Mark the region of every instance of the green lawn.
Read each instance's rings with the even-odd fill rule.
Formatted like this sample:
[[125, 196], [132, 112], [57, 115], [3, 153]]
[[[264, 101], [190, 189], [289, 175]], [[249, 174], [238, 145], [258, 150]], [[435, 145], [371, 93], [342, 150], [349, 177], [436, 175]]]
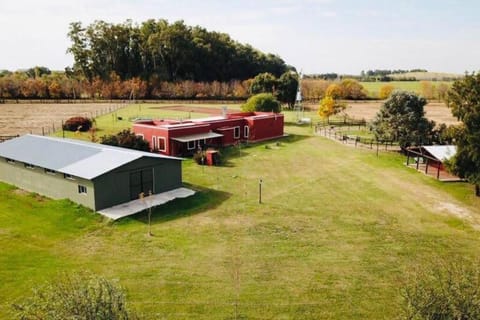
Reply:
[[[10, 318], [10, 304], [28, 293], [31, 288], [63, 271], [88, 270], [119, 281], [126, 288], [130, 304], [148, 319], [393, 319], [401, 310], [399, 287], [405, 273], [420, 262], [458, 255], [475, 256], [480, 246], [479, 232], [480, 200], [475, 198], [470, 184], [443, 184], [405, 167], [403, 156], [384, 152], [377, 158], [374, 152], [349, 147], [321, 137], [312, 136], [312, 127], [294, 125], [295, 113], [287, 112], [286, 132], [292, 134], [278, 143], [272, 142], [223, 151], [228, 160], [223, 167], [201, 167], [188, 160], [184, 162], [183, 174], [185, 183], [199, 192], [192, 198], [172, 202], [154, 211], [153, 237], [147, 236], [146, 215], [142, 214], [113, 223], [66, 201], [52, 201], [0, 184], [0, 318]], [[258, 203], [258, 180], [263, 179], [262, 205]], [[457, 217], [460, 211], [466, 218]]]

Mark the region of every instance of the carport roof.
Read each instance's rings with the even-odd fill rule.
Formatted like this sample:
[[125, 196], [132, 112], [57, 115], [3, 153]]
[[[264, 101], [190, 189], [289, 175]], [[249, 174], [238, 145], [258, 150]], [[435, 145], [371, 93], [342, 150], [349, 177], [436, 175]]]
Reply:
[[436, 145], [434, 146], [423, 146], [424, 149], [428, 152], [434, 157], [440, 161], [448, 160], [453, 157], [456, 153], [456, 146], [454, 145]]
[[208, 133], [203, 133], [197, 134], [187, 135], [179, 137], [172, 137], [172, 141], [173, 140], [181, 142], [186, 142], [199, 140], [204, 139], [208, 139], [221, 137], [224, 135], [213, 132], [206, 132]]
[[0, 143], [0, 156], [6, 158], [82, 178], [90, 180], [95, 178], [128, 163], [143, 157], [168, 159], [175, 160], [183, 160], [180, 158], [172, 157], [118, 147], [111, 146], [77, 140], [33, 135], [26, 135]]

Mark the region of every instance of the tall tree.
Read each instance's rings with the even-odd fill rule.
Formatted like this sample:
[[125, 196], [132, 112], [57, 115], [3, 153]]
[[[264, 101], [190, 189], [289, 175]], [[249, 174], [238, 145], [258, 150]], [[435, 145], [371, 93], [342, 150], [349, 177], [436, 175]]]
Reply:
[[299, 84], [298, 75], [292, 71], [288, 71], [281, 75], [278, 81], [277, 97], [279, 101], [287, 104], [289, 108], [293, 108], [296, 98], [296, 94]]
[[391, 94], [390, 98], [386, 100], [375, 117], [372, 123], [372, 129], [377, 139], [382, 140], [391, 140], [398, 141], [402, 149], [412, 145], [422, 145], [430, 142], [432, 133], [435, 123], [426, 119], [424, 109], [426, 102], [425, 98], [420, 97], [413, 93], [402, 91], [396, 91]]
[[455, 81], [448, 93], [447, 100], [447, 104], [452, 110], [452, 114], [463, 122], [462, 133], [456, 140], [457, 150], [450, 167], [453, 172], [461, 177], [466, 179], [475, 185], [476, 195], [480, 197], [480, 73], [467, 75], [461, 80]]
[[266, 72], [264, 73], [259, 74], [252, 80], [250, 88], [250, 92], [254, 94], [263, 93], [272, 93], [272, 94], [276, 91], [277, 83], [278, 83], [276, 78], [273, 74]]

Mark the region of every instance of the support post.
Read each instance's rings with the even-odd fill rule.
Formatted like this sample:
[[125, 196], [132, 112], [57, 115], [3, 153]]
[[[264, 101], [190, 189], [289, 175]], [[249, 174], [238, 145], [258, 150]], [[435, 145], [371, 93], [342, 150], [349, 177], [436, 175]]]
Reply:
[[440, 163], [437, 168], [437, 180], [439, 180], [440, 176]]
[[429, 160], [430, 159], [426, 158], [426, 163], [425, 174], [428, 174], [428, 170]]
[[259, 180], [259, 204], [263, 203], [262, 202], [262, 182], [263, 182], [261, 178]]

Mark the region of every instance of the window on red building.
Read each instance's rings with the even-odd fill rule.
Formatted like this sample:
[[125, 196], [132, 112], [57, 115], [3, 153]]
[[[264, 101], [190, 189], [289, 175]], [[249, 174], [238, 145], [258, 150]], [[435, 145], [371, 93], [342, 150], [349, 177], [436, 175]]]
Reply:
[[249, 128], [248, 126], [244, 126], [244, 138], [248, 138], [249, 136]]
[[158, 137], [158, 147], [159, 151], [166, 151], [166, 143], [165, 138], [161, 137]]
[[236, 126], [238, 127], [234, 127], [234, 138], [236, 139], [240, 138], [240, 127]]

